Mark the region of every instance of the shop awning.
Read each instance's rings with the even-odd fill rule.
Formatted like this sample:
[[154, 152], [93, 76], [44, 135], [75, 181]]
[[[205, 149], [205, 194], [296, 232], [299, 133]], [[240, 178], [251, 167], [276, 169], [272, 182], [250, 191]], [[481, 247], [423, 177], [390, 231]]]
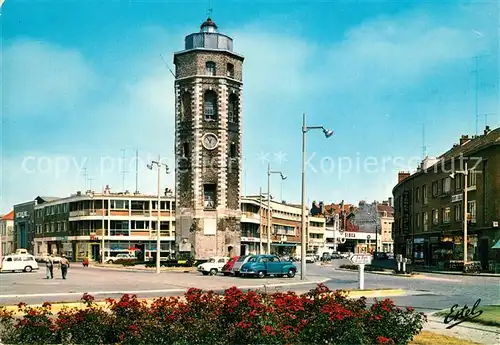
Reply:
[[295, 243], [271, 243], [272, 246], [276, 246], [289, 247], [294, 247], [298, 245]]
[[490, 248], [492, 249], [500, 249], [500, 241], [499, 239], [495, 245]]

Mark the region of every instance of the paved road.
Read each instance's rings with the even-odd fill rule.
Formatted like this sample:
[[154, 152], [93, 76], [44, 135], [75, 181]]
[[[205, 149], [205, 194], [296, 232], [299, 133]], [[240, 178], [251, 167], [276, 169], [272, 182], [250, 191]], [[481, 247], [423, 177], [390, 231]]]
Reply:
[[[98, 298], [117, 297], [124, 293], [135, 293], [140, 297], [154, 297], [182, 294], [189, 286], [218, 291], [233, 286], [246, 287], [281, 284], [280, 290], [293, 290], [299, 292], [305, 292], [316, 286], [314, 282], [329, 279], [326, 284], [331, 290], [357, 288], [358, 280], [357, 272], [336, 270], [336, 266], [343, 262], [337, 259], [332, 266], [320, 266], [313, 264], [308, 264], [307, 276], [311, 283], [302, 286], [298, 276], [292, 279], [284, 278], [248, 279], [219, 276], [213, 277], [194, 273], [183, 273], [163, 272], [159, 275], [149, 271], [136, 271], [126, 272], [101, 268], [84, 268], [76, 266], [71, 268], [67, 280], [62, 280], [57, 270], [54, 280], [46, 280], [44, 269], [34, 273], [5, 273], [0, 275], [0, 304], [15, 304], [21, 301], [28, 303], [40, 303], [44, 301], [74, 301], [79, 299], [84, 292], [89, 292]], [[499, 278], [491, 277], [457, 276], [430, 274], [422, 278], [412, 278], [365, 273], [365, 288], [401, 288], [407, 290], [407, 296], [390, 297], [399, 305], [415, 307], [427, 312], [450, 307], [455, 304], [472, 306], [478, 298], [482, 299], [481, 304], [500, 304]], [[274, 290], [278, 288], [270, 286], [269, 289]]]
[[[261, 288], [265, 285], [270, 289], [275, 290], [274, 284], [286, 284], [290, 286], [303, 283], [298, 275], [294, 278], [277, 278], [271, 277], [263, 279], [242, 278], [218, 276], [204, 276], [196, 272], [187, 273], [177, 272], [162, 272], [159, 276], [151, 271], [129, 271], [92, 267], [86, 268], [75, 266], [70, 269], [66, 280], [62, 279], [58, 270], [54, 272], [55, 278], [49, 280], [45, 279], [45, 269], [29, 273], [0, 273], [0, 305], [16, 304], [21, 301], [31, 304], [45, 302], [76, 301], [86, 292], [102, 299], [110, 297], [115, 298], [125, 293], [135, 293], [139, 297], [152, 297], [174, 295], [179, 295], [191, 287], [219, 291], [231, 287], [231, 286]], [[326, 278], [312, 272], [309, 278], [311, 286]]]
[[[398, 305], [415, 307], [427, 312], [448, 308], [455, 304], [472, 306], [477, 299], [481, 297], [481, 305], [492, 304], [500, 304], [500, 278], [496, 277], [464, 276], [440, 274], [427, 274], [420, 278], [414, 277], [413, 278], [379, 274], [365, 273], [365, 288], [401, 288], [407, 290], [408, 296], [391, 297]], [[333, 267], [309, 266], [308, 272], [316, 274], [320, 273], [330, 278], [326, 285], [331, 289], [346, 288], [357, 288], [358, 280], [358, 272], [336, 270], [336, 268], [341, 262], [334, 262]]]

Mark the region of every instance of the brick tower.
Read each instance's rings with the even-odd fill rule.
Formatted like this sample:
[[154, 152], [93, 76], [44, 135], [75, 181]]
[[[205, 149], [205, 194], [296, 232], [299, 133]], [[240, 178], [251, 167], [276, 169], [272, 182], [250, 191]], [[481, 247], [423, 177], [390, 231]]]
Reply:
[[175, 73], [176, 121], [175, 143], [176, 147], [176, 246], [178, 254], [190, 254], [199, 260], [214, 256], [240, 255], [240, 199], [242, 143], [242, 74], [243, 56], [233, 52], [233, 39], [218, 32], [216, 24], [209, 18], [201, 26], [201, 31], [185, 37], [185, 50], [174, 54]]

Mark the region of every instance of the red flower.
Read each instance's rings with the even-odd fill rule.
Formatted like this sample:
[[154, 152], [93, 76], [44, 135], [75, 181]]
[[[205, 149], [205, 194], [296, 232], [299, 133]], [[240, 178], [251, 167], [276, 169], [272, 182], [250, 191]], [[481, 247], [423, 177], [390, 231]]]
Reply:
[[386, 344], [390, 345], [394, 344], [394, 341], [392, 339], [381, 336], [378, 336], [377, 339], [377, 344]]
[[407, 309], [406, 310], [410, 312], [414, 311], [414, 308], [413, 308], [409, 306], [405, 308]]
[[44, 302], [42, 305], [43, 308], [51, 309], [51, 303], [49, 302]]

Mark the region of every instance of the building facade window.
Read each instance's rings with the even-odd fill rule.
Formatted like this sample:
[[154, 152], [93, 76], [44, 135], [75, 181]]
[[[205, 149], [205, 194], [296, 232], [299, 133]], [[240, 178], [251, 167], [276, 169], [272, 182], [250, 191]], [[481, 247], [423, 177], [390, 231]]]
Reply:
[[428, 231], [428, 212], [424, 212], [423, 215], [423, 227], [424, 231]]
[[468, 211], [468, 219], [469, 221], [470, 219], [471, 223], [476, 223], [476, 201], [474, 200], [470, 200], [472, 201], [468, 201], [467, 209]]
[[422, 188], [422, 193], [423, 203], [425, 206], [428, 202], [428, 192], [426, 184], [425, 186], [424, 184]]
[[467, 186], [471, 188], [476, 186], [477, 177], [477, 173], [476, 170], [472, 169], [468, 171], [467, 180]]
[[111, 209], [120, 210], [128, 210], [128, 200], [111, 200]]
[[205, 93], [204, 98], [204, 116], [205, 120], [210, 121], [218, 120], [217, 119], [217, 96], [215, 92], [211, 90], [210, 90]]
[[451, 179], [450, 177], [446, 177], [444, 180], [443, 185], [443, 193], [449, 193], [451, 190]]
[[419, 229], [420, 229], [421, 224], [420, 217], [421, 217], [419, 213], [417, 213], [415, 218], [416, 224], [416, 228]]
[[227, 63], [227, 77], [234, 78], [234, 65], [230, 63]]
[[455, 221], [458, 222], [462, 220], [462, 205], [460, 204], [455, 204], [454, 207], [454, 213]]
[[432, 196], [434, 197], [438, 196], [439, 192], [438, 183], [438, 181], [434, 181], [433, 183], [432, 181]]
[[234, 94], [229, 95], [228, 106], [228, 121], [232, 123], [237, 123], [238, 121], [238, 96]]
[[455, 182], [455, 190], [461, 190], [463, 187], [463, 175], [461, 174], [455, 174], [454, 178]]
[[215, 209], [216, 205], [216, 185], [214, 184], [205, 184], [204, 187], [204, 208], [209, 209]]
[[433, 209], [432, 212], [432, 222], [434, 225], [439, 223], [439, 213], [438, 209]]
[[215, 76], [216, 74], [216, 66], [215, 62], [211, 61], [207, 61], [205, 67], [205, 74], [211, 76]]
[[184, 142], [183, 145], [182, 152], [182, 156], [185, 158], [189, 158], [190, 154], [190, 149], [189, 144], [188, 142]]
[[416, 203], [419, 203], [420, 201], [420, 189], [418, 186], [416, 189], [415, 195]]
[[449, 207], [445, 207], [443, 210], [443, 223], [448, 223], [450, 222], [451, 214], [451, 208]]
[[233, 141], [230, 145], [230, 158], [236, 158], [237, 154], [236, 145]]

